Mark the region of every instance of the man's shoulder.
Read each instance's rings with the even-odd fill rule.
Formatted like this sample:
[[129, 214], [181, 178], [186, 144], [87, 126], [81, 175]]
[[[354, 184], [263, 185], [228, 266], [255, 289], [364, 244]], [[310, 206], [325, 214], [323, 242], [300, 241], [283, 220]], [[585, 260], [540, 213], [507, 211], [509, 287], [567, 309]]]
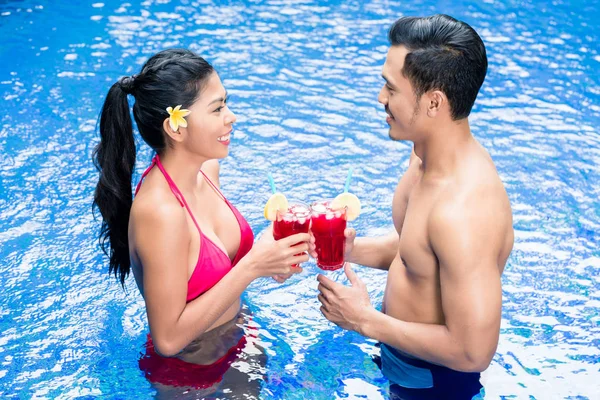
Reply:
[[[450, 181], [439, 194], [428, 215], [427, 228], [427, 233], [434, 252], [439, 256], [438, 251], [451, 253], [456, 251], [464, 256], [465, 252], [478, 257], [482, 257], [487, 254], [494, 260], [504, 253], [507, 257], [512, 245], [513, 232], [512, 225], [512, 212], [508, 195], [497, 171], [491, 159], [482, 157], [477, 160], [465, 162], [464, 167]], [[464, 252], [459, 251], [461, 247]]]
[[509, 200], [503, 184], [495, 169], [480, 170], [467, 177], [458, 178], [456, 182], [447, 185], [438, 197], [431, 210], [430, 221], [436, 223], [464, 224], [468, 220], [476, 219], [481, 222], [493, 222], [505, 214], [505, 210], [510, 208]]
[[497, 185], [486, 182], [476, 185], [449, 189], [436, 203], [432, 208], [427, 221], [427, 235], [434, 252], [439, 257], [438, 251], [444, 248], [449, 251], [461, 248], [466, 251], [467, 249], [474, 254], [493, 253], [495, 257], [503, 248], [512, 225], [512, 215], [506, 194], [498, 189]]

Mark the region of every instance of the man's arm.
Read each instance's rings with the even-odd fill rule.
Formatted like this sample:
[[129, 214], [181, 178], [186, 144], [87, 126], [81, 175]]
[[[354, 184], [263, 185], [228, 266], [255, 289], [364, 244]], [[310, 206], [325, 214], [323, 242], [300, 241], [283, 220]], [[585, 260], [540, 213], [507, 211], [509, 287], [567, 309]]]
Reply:
[[494, 223], [494, 212], [497, 208], [481, 202], [482, 197], [477, 196], [460, 204], [448, 204], [433, 213], [429, 225], [430, 243], [439, 261], [441, 293], [445, 325], [413, 323], [398, 320], [371, 309], [360, 332], [421, 359], [457, 370], [479, 372], [487, 369], [496, 350], [499, 336], [502, 297], [500, 272], [497, 261], [503, 237], [501, 225]]
[[347, 241], [346, 246], [352, 249], [346, 256], [346, 260], [353, 263], [377, 269], [388, 270], [392, 262], [398, 253], [399, 239], [399, 234], [402, 230], [406, 209], [410, 192], [416, 181], [420, 176], [420, 171], [421, 161], [412, 150], [409, 162], [408, 168], [398, 183], [394, 194], [392, 210], [392, 214], [395, 230], [384, 236], [376, 237], [362, 237], [354, 239], [355, 231], [347, 232]]
[[398, 251], [399, 239], [398, 233], [394, 230], [387, 235], [379, 237], [363, 237], [354, 239], [354, 246], [351, 253], [347, 256], [346, 261], [377, 269], [388, 270], [392, 262]]

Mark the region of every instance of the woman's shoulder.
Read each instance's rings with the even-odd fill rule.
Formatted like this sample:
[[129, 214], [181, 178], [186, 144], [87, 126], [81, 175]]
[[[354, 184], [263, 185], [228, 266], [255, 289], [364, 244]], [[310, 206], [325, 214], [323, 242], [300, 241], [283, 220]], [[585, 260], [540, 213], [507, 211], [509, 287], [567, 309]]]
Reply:
[[151, 226], [175, 225], [186, 222], [186, 213], [179, 201], [171, 191], [167, 185], [153, 185], [152, 182], [147, 182], [146, 187], [138, 193], [133, 202], [130, 214], [130, 219], [135, 225], [145, 228], [150, 225]]
[[130, 245], [135, 249], [135, 253], [142, 259], [160, 259], [159, 255], [165, 252], [180, 251], [178, 245], [187, 245], [190, 238], [186, 217], [185, 210], [173, 196], [169, 197], [153, 190], [136, 199], [131, 209], [129, 224], [129, 233]]

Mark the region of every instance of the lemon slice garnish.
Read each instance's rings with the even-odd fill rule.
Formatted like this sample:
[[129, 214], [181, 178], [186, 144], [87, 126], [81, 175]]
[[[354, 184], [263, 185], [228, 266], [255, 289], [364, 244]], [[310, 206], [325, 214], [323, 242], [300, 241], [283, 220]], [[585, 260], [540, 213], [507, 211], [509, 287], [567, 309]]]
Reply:
[[264, 215], [266, 219], [271, 221], [275, 221], [277, 214], [278, 209], [284, 211], [288, 209], [288, 201], [286, 197], [281, 193], [275, 193], [270, 197], [265, 206], [264, 211]]
[[361, 205], [360, 201], [357, 196], [351, 193], [346, 192], [339, 195], [332, 201], [330, 205], [332, 209], [340, 209], [346, 207], [347, 209], [347, 214], [346, 216], [348, 221], [352, 221], [357, 218], [360, 214], [361, 210]]

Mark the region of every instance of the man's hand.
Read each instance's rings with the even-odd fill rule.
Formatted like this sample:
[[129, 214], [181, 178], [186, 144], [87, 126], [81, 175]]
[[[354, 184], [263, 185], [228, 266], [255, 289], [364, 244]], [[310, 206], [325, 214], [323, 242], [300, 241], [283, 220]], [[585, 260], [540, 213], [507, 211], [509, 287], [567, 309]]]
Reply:
[[[356, 230], [353, 228], [348, 228], [344, 230], [345, 241], [345, 245], [344, 260], [348, 260], [348, 258], [352, 251], [354, 247], [354, 242], [356, 238]], [[312, 231], [308, 231], [311, 237], [310, 244], [311, 246], [308, 252], [313, 259], [317, 259], [316, 249], [315, 242], [315, 238]]]
[[356, 230], [353, 228], [348, 228], [344, 230], [345, 242], [345, 247], [344, 260], [348, 260], [351, 253], [354, 247], [354, 243], [356, 236]]
[[333, 281], [320, 274], [316, 277], [319, 282], [318, 289], [320, 292], [318, 298], [322, 305], [320, 309], [324, 316], [330, 321], [344, 329], [356, 331], [360, 333], [366, 317], [373, 308], [365, 285], [352, 270], [348, 262], [344, 266], [346, 275], [352, 286], [348, 287]]

